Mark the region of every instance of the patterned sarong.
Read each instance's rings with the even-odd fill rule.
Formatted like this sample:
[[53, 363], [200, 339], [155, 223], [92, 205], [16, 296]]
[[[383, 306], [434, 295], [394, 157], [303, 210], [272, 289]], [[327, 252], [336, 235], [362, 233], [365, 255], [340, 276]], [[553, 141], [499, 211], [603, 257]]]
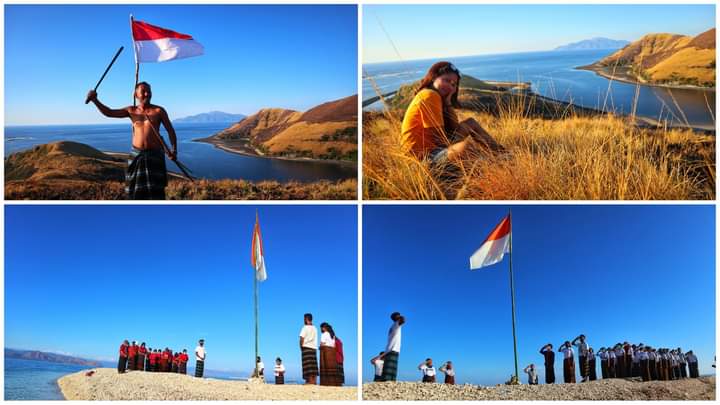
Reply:
[[302, 361], [303, 379], [307, 380], [312, 377], [316, 376], [320, 373], [318, 372], [317, 355], [317, 350], [310, 348], [302, 347]]
[[165, 157], [162, 150], [138, 150], [133, 148], [131, 152], [131, 158], [128, 162], [128, 167], [126, 175], [126, 191], [129, 199], [134, 200], [165, 200], [165, 188], [167, 184], [167, 174], [165, 162]]
[[126, 371], [127, 357], [123, 356], [119, 356], [118, 367], [118, 373], [123, 373]]
[[563, 372], [564, 376], [564, 383], [576, 383], [575, 374], [575, 369], [574, 360], [571, 356], [570, 358], [565, 358], [563, 362], [564, 368]]
[[344, 368], [344, 364], [342, 363], [338, 363], [338, 374], [340, 383], [342, 386], [345, 382]]
[[327, 386], [341, 386], [338, 373], [338, 365], [336, 357], [335, 347], [321, 346], [320, 351], [320, 385]]
[[385, 355], [383, 359], [384, 361], [382, 375], [382, 381], [397, 381], [397, 375], [399, 356], [399, 352], [390, 351]]
[[282, 374], [280, 375], [276, 375], [275, 378], [275, 384], [278, 385], [284, 385], [284, 375]]
[[201, 378], [202, 376], [203, 378], [204, 368], [204, 361], [198, 360], [196, 362], [195, 377]]

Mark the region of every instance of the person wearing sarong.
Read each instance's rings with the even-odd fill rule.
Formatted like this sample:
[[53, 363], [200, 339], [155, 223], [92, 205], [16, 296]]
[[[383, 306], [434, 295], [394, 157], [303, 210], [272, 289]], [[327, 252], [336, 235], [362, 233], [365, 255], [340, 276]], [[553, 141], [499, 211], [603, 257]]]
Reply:
[[159, 366], [160, 372], [167, 372], [169, 369], [168, 364], [169, 366], [169, 356], [168, 352], [166, 347], [166, 349], [162, 351], [159, 360]]
[[204, 365], [206, 357], [206, 351], [204, 345], [204, 339], [200, 339], [198, 345], [195, 350], [196, 360], [195, 377], [199, 378], [203, 378], [204, 369]]
[[344, 367], [344, 356], [343, 343], [340, 338], [336, 334], [335, 339], [336, 359], [338, 366], [338, 378], [342, 386], [345, 382]]
[[625, 372], [626, 367], [625, 364], [625, 352], [623, 348], [622, 344], [618, 343], [614, 348], [616, 359], [616, 366], [615, 368], [616, 378], [622, 378], [626, 377]]
[[148, 371], [155, 372], [157, 371], [157, 349], [152, 349], [154, 350], [151, 350], [148, 357], [149, 359], [149, 367]]
[[436, 383], [436, 370], [434, 366], [433, 367], [433, 362], [431, 358], [428, 358], [417, 367], [423, 373], [422, 380], [423, 383]]
[[455, 385], [455, 370], [453, 366], [451, 361], [447, 361], [445, 364], [440, 367], [439, 371], [444, 373], [445, 374], [444, 383], [447, 384], [451, 385]]
[[682, 350], [679, 346], [676, 350], [677, 350], [678, 355], [679, 359], [680, 370], [680, 374], [681, 378], [686, 378], [688, 377], [687, 368], [687, 361], [685, 355]]
[[370, 361], [374, 368], [374, 377], [373, 381], [378, 382], [382, 381], [383, 369], [384, 361], [382, 358], [385, 352], [380, 352], [378, 356], [373, 357]]
[[120, 109], [112, 109], [99, 102], [96, 91], [90, 90], [87, 95], [86, 102], [92, 101], [103, 115], [113, 118], [130, 118], [132, 122], [132, 151], [126, 175], [126, 190], [129, 199], [164, 199], [167, 182], [167, 175], [162, 141], [160, 137], [160, 124], [166, 128], [172, 149], [167, 151], [169, 160], [175, 160], [177, 156], [177, 138], [169, 116], [163, 107], [151, 104], [152, 93], [150, 85], [145, 82], [140, 82], [135, 86], [134, 95], [138, 102], [138, 106], [130, 106]]
[[606, 353], [608, 357], [608, 378], [616, 378], [616, 358], [615, 351], [611, 348], [606, 349]]
[[649, 362], [650, 364], [649, 356], [647, 348], [645, 348], [638, 353], [640, 373], [643, 381], [650, 381], [651, 379], [650, 367]]
[[284, 380], [285, 368], [280, 357], [277, 357], [275, 363], [274, 369], [275, 383], [277, 385], [282, 385], [284, 384]]
[[179, 365], [178, 372], [181, 374], [187, 374], [187, 363], [189, 359], [189, 357], [187, 354], [187, 349], [183, 349], [183, 351], [179, 356]]
[[135, 341], [134, 340], [128, 349], [128, 369], [132, 371], [132, 370], [136, 370], [137, 363], [137, 359], [138, 347]]
[[589, 370], [588, 375], [588, 377], [589, 381], [593, 381], [597, 380], [596, 365], [596, 360], [594, 351], [592, 347], [588, 350], [587, 362]]
[[639, 354], [642, 349], [642, 346], [640, 346], [632, 345], [633, 352], [632, 365], [632, 369], [631, 367], [633, 377], [640, 377], [641, 375], [640, 362], [640, 358]]
[[588, 352], [589, 346], [586, 340], [585, 335], [581, 334], [572, 341], [573, 346], [577, 347], [578, 357], [578, 365], [581, 377], [582, 377], [582, 383], [588, 380], [589, 373], [588, 360]]
[[565, 383], [576, 383], [575, 372], [574, 355], [572, 347], [569, 341], [567, 341], [560, 346], [559, 352], [562, 352], [564, 357], [563, 362], [563, 374]]
[[534, 364], [530, 364], [522, 371], [528, 374], [528, 384], [531, 385], [538, 385], [538, 378], [537, 371]]
[[303, 378], [305, 380], [305, 384], [315, 385], [319, 373], [318, 369], [317, 352], [317, 347], [318, 343], [317, 336], [317, 331], [312, 322], [313, 318], [311, 313], [306, 313], [303, 317], [304, 325], [300, 332], [299, 338], [301, 353], [301, 359]]
[[171, 358], [171, 364], [172, 364], [171, 368], [171, 372], [173, 373], [177, 373], [178, 371], [178, 367], [179, 353], [174, 353]]
[[688, 363], [689, 369], [689, 377], [692, 378], [698, 378], [699, 376], [698, 360], [697, 358], [694, 354], [692, 350], [691, 350], [687, 353], [686, 358]]
[[144, 341], [138, 348], [137, 357], [137, 368], [135, 369], [142, 371], [146, 368], [144, 368], [147, 352], [147, 350], [145, 346], [145, 345]]
[[151, 362], [150, 362], [153, 351], [153, 349], [148, 347], [147, 352], [145, 356], [145, 359], [144, 370], [148, 372], [151, 372], [152, 370]]
[[624, 358], [625, 362], [624, 377], [633, 377], [632, 370], [633, 350], [631, 345], [627, 342], [624, 342], [623, 349], [625, 354]]
[[384, 381], [396, 381], [397, 379], [398, 364], [401, 345], [401, 327], [405, 322], [405, 318], [398, 312], [393, 312], [390, 317], [393, 322], [393, 324], [389, 330], [386, 348], [381, 360], [384, 360], [382, 379]]
[[544, 355], [545, 376], [546, 384], [555, 384], [554, 361], [555, 355], [553, 349], [552, 344], [548, 343], [540, 349], [540, 354]]
[[254, 377], [261, 378], [264, 382], [264, 364], [262, 361], [260, 356], [256, 356], [256, 366], [254, 372]]
[[120, 347], [119, 352], [118, 369], [118, 373], [125, 373], [127, 364], [128, 354], [129, 342], [126, 340], [124, 340]]
[[341, 386], [338, 373], [338, 366], [335, 345], [335, 335], [333, 330], [330, 325], [326, 323], [322, 323], [320, 326], [321, 330], [320, 347], [320, 385], [327, 386]]
[[605, 349], [605, 347], [601, 347], [596, 355], [596, 356], [600, 358], [601, 368], [601, 375], [602, 379], [607, 379], [609, 374], [608, 373], [609, 368], [608, 365], [609, 360], [609, 356]]

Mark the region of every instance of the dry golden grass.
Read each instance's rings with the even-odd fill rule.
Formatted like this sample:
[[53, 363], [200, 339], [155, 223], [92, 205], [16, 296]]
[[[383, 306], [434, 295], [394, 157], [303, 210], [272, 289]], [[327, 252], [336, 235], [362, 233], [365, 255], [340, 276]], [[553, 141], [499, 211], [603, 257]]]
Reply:
[[403, 199], [410, 200], [433, 199], [548, 200], [706, 200], [715, 198], [715, 136], [695, 134], [690, 130], [639, 129], [625, 118], [613, 116], [579, 116], [563, 112], [558, 119], [531, 118], [522, 108], [523, 103], [501, 106], [499, 116], [465, 110], [460, 111], [460, 119], [475, 118], [509, 152], [503, 157], [488, 157], [479, 151], [473, 151], [468, 158], [458, 164], [457, 176], [449, 176], [432, 170], [427, 162], [419, 160], [403, 149], [400, 140], [401, 111], [366, 114], [363, 123], [363, 194], [365, 199]]
[[313, 123], [304, 121], [295, 123], [283, 130], [264, 143], [270, 153], [280, 153], [289, 149], [309, 152], [314, 156], [320, 156], [328, 153], [332, 147], [344, 153], [357, 150], [357, 143], [322, 140], [323, 136], [330, 135], [340, 130], [350, 127], [357, 127], [357, 121], [348, 121]]

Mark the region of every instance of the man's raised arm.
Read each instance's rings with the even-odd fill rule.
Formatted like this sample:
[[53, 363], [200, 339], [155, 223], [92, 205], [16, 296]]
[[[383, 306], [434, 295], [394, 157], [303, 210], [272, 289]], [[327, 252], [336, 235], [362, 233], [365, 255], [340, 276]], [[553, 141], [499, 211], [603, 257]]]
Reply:
[[122, 109], [112, 109], [108, 107], [99, 101], [97, 97], [97, 93], [93, 90], [89, 90], [86, 101], [92, 101], [96, 106], [101, 113], [107, 117], [114, 118], [127, 118], [131, 116], [126, 108]]

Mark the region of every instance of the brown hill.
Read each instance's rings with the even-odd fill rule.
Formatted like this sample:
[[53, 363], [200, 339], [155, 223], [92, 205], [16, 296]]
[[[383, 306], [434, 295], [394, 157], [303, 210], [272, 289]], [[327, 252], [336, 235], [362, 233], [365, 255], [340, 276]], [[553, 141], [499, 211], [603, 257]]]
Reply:
[[303, 113], [299, 120], [312, 123], [352, 121], [357, 121], [358, 107], [358, 96], [354, 95], [345, 98], [321, 104]]
[[261, 143], [270, 138], [276, 133], [280, 131], [299, 119], [302, 114], [297, 111], [277, 108], [262, 109], [253, 115], [247, 117], [239, 122], [215, 135], [219, 139], [249, 139]]
[[664, 33], [646, 35], [593, 65], [609, 69], [627, 69], [629, 74], [638, 81], [654, 84], [681, 85], [691, 85], [707, 87], [715, 87], [715, 27], [694, 37], [688, 36]]

